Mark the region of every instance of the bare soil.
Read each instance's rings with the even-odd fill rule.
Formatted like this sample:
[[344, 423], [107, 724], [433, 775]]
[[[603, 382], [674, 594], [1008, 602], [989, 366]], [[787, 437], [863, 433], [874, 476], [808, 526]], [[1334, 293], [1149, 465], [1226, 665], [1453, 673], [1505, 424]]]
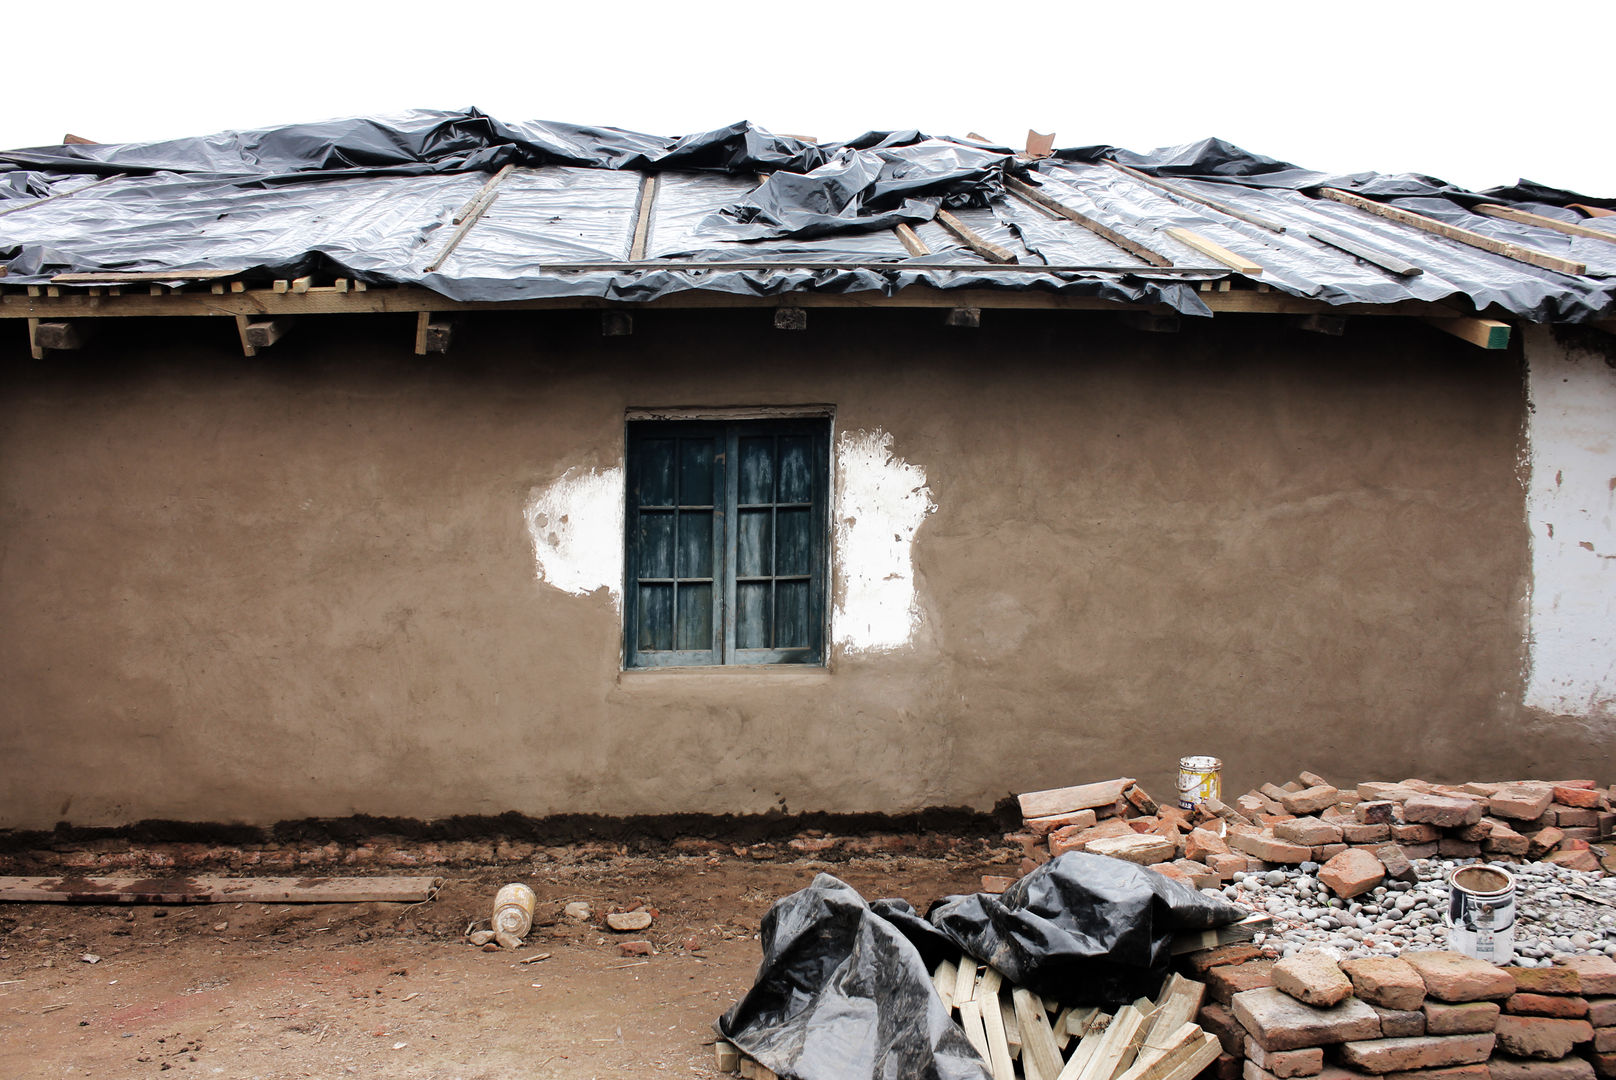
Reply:
[[[947, 894], [977, 890], [983, 873], [1006, 873], [1007, 856], [980, 841], [960, 840], [946, 856], [874, 855], [831, 864], [814, 859], [665, 854], [567, 858], [508, 867], [442, 868], [446, 887], [426, 904], [147, 906], [0, 905], [0, 1078], [143, 1077], [162, 1073], [268, 1079], [307, 1077], [589, 1078], [619, 1075], [713, 1077], [713, 1021], [750, 987], [760, 956], [756, 934], [768, 906], [823, 871], [835, 873], [869, 898], [902, 896], [921, 908]], [[469, 924], [487, 925], [495, 891], [510, 880], [526, 881], [539, 896], [537, 925], [520, 951], [484, 952], [464, 940]], [[651, 930], [623, 936], [602, 928], [606, 913], [643, 906], [656, 912]], [[626, 939], [650, 940], [656, 951], [649, 957], [624, 956], [618, 947]], [[592, 905], [590, 922], [570, 921], [561, 909], [575, 899]]]

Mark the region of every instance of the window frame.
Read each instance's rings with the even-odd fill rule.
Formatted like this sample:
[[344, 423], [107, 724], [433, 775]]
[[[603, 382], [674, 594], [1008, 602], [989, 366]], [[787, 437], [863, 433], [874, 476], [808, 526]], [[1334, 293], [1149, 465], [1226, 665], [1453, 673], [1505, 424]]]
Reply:
[[[790, 667], [826, 667], [829, 633], [831, 418], [821, 414], [808, 416], [745, 416], [680, 419], [629, 419], [625, 425], [624, 564], [622, 661], [624, 670]], [[696, 439], [714, 439], [713, 574], [712, 648], [705, 649], [640, 649], [638, 643], [642, 579], [639, 575], [642, 533], [638, 497], [641, 464], [639, 448], [646, 441], [661, 438]], [[807, 578], [809, 645], [797, 647], [739, 648], [737, 644], [737, 583]], [[759, 509], [769, 505], [777, 518], [780, 508], [809, 510], [810, 569], [808, 575], [738, 575], [739, 511]], [[743, 438], [801, 436], [810, 437], [811, 497], [807, 504], [779, 503], [778, 450], [775, 455], [774, 501], [766, 504], [740, 504], [740, 442]], [[669, 608], [673, 626], [669, 644], [677, 644], [677, 615]], [[777, 585], [771, 589], [770, 618], [774, 619]], [[777, 536], [771, 525], [769, 550], [776, 551]], [[678, 590], [681, 579], [676, 575], [665, 580]], [[666, 509], [686, 509], [677, 502]]]

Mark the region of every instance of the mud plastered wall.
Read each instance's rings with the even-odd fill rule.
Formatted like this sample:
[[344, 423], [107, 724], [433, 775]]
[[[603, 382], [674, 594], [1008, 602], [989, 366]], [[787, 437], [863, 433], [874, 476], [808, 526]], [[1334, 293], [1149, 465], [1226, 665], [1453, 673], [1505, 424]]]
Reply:
[[[1362, 319], [1344, 339], [1319, 339], [1258, 318], [1189, 325], [1178, 335], [1139, 335], [1101, 316], [998, 313], [978, 332], [946, 329], [932, 313], [816, 312], [807, 332], [782, 334], [751, 314], [647, 313], [631, 338], [602, 338], [589, 315], [483, 316], [464, 325], [449, 361], [413, 359], [404, 320], [338, 319], [251, 362], [231, 354], [232, 334], [129, 324], [70, 361], [38, 366], [16, 351], [0, 356], [0, 681], [0, 756], [13, 763], [0, 790], [0, 828], [155, 819], [267, 822], [304, 816], [909, 810], [933, 805], [987, 808], [1010, 792], [1126, 773], [1165, 793], [1179, 754], [1217, 753], [1233, 786], [1313, 768], [1335, 776], [1585, 775], [1615, 750], [1606, 734], [1538, 721], [1525, 700], [1524, 607], [1533, 564], [1519, 469], [1526, 426], [1521, 356], [1489, 356], [1428, 329]], [[815, 671], [622, 672], [620, 475], [626, 411], [635, 406], [777, 406], [833, 403], [837, 491], [831, 664]], [[866, 559], [856, 530], [874, 525]]]

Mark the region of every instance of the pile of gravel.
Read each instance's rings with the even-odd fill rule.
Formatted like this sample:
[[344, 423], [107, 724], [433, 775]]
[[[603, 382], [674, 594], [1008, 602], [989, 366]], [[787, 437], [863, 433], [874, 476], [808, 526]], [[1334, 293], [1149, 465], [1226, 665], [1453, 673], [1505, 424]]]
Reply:
[[[1274, 916], [1274, 928], [1255, 937], [1255, 943], [1289, 956], [1306, 948], [1322, 948], [1342, 959], [1448, 947], [1448, 931], [1443, 922], [1448, 902], [1447, 876], [1456, 868], [1476, 860], [1413, 860], [1419, 880], [1413, 884], [1389, 879], [1371, 892], [1346, 900], [1336, 897], [1317, 878], [1318, 863], [1303, 863], [1299, 868], [1235, 874], [1233, 882], [1221, 890], [1223, 896], [1243, 906]], [[1546, 965], [1559, 956], [1604, 954], [1616, 958], [1616, 876], [1573, 870], [1545, 862], [1507, 866], [1516, 883], [1517, 920], [1514, 929], [1515, 964], [1528, 967]]]

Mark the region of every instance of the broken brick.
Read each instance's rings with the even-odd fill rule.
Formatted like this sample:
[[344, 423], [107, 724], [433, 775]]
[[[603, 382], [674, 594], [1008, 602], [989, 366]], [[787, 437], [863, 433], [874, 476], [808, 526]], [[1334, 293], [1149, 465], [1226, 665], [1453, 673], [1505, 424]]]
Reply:
[[1485, 1062], [1492, 1052], [1495, 1040], [1492, 1034], [1425, 1036], [1344, 1042], [1340, 1048], [1341, 1059], [1346, 1065], [1375, 1074]]
[[1588, 1062], [1577, 1058], [1568, 1058], [1557, 1061], [1539, 1061], [1527, 1059], [1514, 1059], [1498, 1055], [1489, 1060], [1489, 1070], [1492, 1080], [1594, 1080], [1594, 1069]]
[[1288, 792], [1281, 801], [1288, 812], [1299, 815], [1314, 814], [1338, 802], [1341, 792], [1331, 785], [1316, 785], [1294, 792]]
[[1284, 1080], [1288, 1078], [1315, 1076], [1324, 1069], [1324, 1053], [1322, 1048], [1314, 1047], [1283, 1051], [1266, 1051], [1256, 1040], [1246, 1037], [1241, 1051], [1249, 1062], [1269, 1075]]
[[1552, 995], [1529, 992], [1519, 992], [1506, 999], [1504, 1007], [1510, 1014], [1541, 1016], [1564, 1019], [1589, 1019], [1589, 1002], [1583, 997]]
[[1426, 1031], [1430, 1034], [1450, 1035], [1486, 1033], [1495, 1030], [1501, 1007], [1495, 1002], [1483, 1001], [1449, 1004], [1429, 1000], [1422, 1008], [1426, 1018]]
[[[1369, 957], [1349, 960], [1341, 964], [1341, 969], [1350, 980], [1358, 996], [1371, 1004], [1399, 1011], [1409, 1011], [1419, 1009], [1425, 998], [1425, 985], [1419, 974], [1413, 967], [1394, 957]], [[1422, 1022], [1420, 1034], [1425, 1033]]]
[[1562, 958], [1556, 961], [1558, 966], [1577, 973], [1579, 992], [1586, 996], [1597, 996], [1616, 995], [1616, 959], [1603, 956], [1576, 956]]
[[1353, 994], [1353, 985], [1331, 956], [1316, 950], [1307, 950], [1280, 960], [1275, 964], [1272, 974], [1274, 987], [1305, 1004], [1322, 1007], [1335, 1005]]
[[1486, 961], [1456, 953], [1431, 951], [1414, 951], [1401, 954], [1401, 959], [1415, 968], [1426, 985], [1427, 994], [1441, 1001], [1452, 1003], [1506, 998], [1515, 992], [1514, 980], [1506, 973]]
[[1381, 883], [1385, 876], [1387, 867], [1376, 856], [1359, 849], [1349, 849], [1330, 859], [1318, 872], [1318, 879], [1342, 899], [1350, 898], [1371, 890]]
[[1524, 821], [1531, 821], [1541, 816], [1552, 802], [1554, 796], [1553, 787], [1549, 785], [1508, 785], [1496, 793], [1488, 802], [1489, 812], [1495, 816]]
[[1339, 843], [1344, 838], [1341, 828], [1313, 817], [1301, 817], [1275, 824], [1272, 828], [1273, 833], [1277, 838], [1292, 843], [1314, 847], [1329, 844]]
[[1376, 1038], [1380, 1035], [1379, 1019], [1367, 1004], [1351, 997], [1330, 1008], [1317, 1008], [1302, 1003], [1272, 987], [1245, 991], [1234, 996], [1232, 1006], [1234, 1015], [1251, 1037], [1267, 1050], [1273, 1051], [1297, 1049]]
[[1423, 823], [1444, 828], [1455, 828], [1474, 824], [1480, 821], [1484, 811], [1483, 804], [1472, 799], [1433, 795], [1417, 795], [1404, 802], [1403, 809], [1404, 820], [1410, 824]]
[[1212, 968], [1206, 974], [1207, 989], [1217, 1003], [1229, 1004], [1235, 995], [1252, 990], [1271, 987], [1273, 961], [1262, 960], [1246, 963]]
[[1576, 1044], [1593, 1039], [1593, 1028], [1584, 1020], [1571, 1020], [1503, 1015], [1499, 1017], [1495, 1029], [1500, 1049], [1514, 1056], [1551, 1060], [1568, 1056]]
[[1296, 864], [1312, 860], [1311, 847], [1289, 843], [1280, 840], [1270, 833], [1253, 833], [1249, 834], [1232, 834], [1229, 838], [1229, 845], [1236, 850], [1273, 863]]

